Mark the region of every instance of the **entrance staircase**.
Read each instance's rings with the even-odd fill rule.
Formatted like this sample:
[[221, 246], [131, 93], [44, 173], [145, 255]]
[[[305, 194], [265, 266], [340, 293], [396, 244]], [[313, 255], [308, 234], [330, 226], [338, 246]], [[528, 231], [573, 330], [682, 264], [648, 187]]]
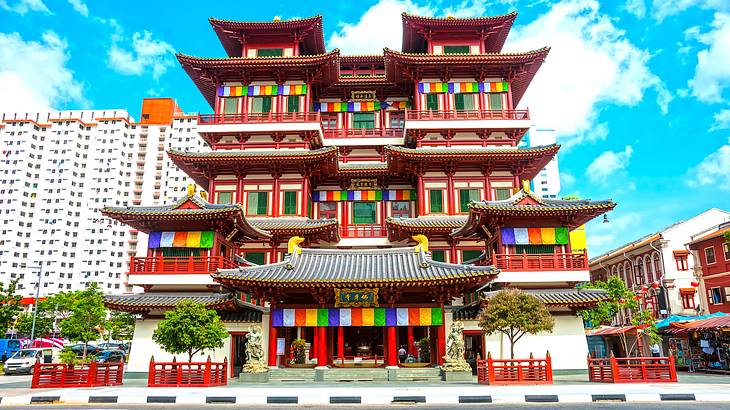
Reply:
[[406, 367], [397, 369], [397, 381], [442, 381], [441, 370], [437, 367], [429, 367], [411, 368]]
[[306, 382], [308, 381], [313, 382], [315, 379], [315, 370], [312, 368], [276, 368], [269, 370], [269, 380], [279, 382]]
[[273, 382], [352, 382], [368, 381], [377, 382], [397, 381], [426, 382], [441, 381], [440, 369], [436, 367], [422, 367], [418, 368], [400, 368], [396, 369], [374, 368], [336, 368], [320, 369], [316, 370], [312, 368], [278, 368], [269, 370], [269, 380]]
[[388, 381], [388, 371], [383, 368], [332, 368], [323, 372], [323, 381], [338, 382], [363, 381]]

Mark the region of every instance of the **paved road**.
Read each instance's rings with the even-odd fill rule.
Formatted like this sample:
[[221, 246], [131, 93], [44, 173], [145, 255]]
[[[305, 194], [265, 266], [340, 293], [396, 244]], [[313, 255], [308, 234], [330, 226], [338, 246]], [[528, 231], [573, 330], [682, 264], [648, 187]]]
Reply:
[[[644, 410], [684, 410], [691, 409], [714, 410], [728, 410], [728, 403], [669, 402], [660, 403], [604, 403], [582, 404], [545, 404], [523, 405], [503, 405], [493, 404], [471, 405], [455, 405], [451, 406], [437, 405], [420, 405], [406, 406], [425, 410], [480, 409], [521, 410], [528, 408], [571, 410], [624, 410], [640, 408]], [[142, 409], [156, 409], [171, 408], [185, 410], [195, 410], [205, 408], [199, 405], [121, 405], [102, 405], [98, 405], [79, 406], [81, 405], [67, 406], [45, 405], [40, 406], [43, 410], [94, 409], [127, 409], [131, 410]], [[403, 409], [404, 405], [394, 405], [392, 406], [326, 406], [327, 410], [360, 410], [364, 409], [372, 410], [390, 407]], [[244, 406], [248, 410], [267, 410], [285, 408], [298, 408], [319, 409], [323, 406], [307, 405], [294, 406], [270, 405], [268, 406]], [[236, 405], [217, 404], [205, 407], [223, 408], [242, 407]], [[28, 410], [30, 406], [2, 407], [5, 409]]]

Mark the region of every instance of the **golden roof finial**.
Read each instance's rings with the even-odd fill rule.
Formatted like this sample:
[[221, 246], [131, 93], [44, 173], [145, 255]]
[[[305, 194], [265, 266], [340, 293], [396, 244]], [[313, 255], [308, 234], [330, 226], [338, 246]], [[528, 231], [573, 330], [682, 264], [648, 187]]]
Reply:
[[531, 191], [530, 186], [530, 181], [526, 179], [522, 181], [522, 188], [524, 192], [528, 193]]
[[411, 238], [419, 244], [415, 247], [415, 252], [424, 252], [424, 253], [428, 252], [428, 239], [425, 235], [421, 234], [417, 234], [419, 235], [413, 235]]
[[208, 197], [208, 196], [206, 191], [201, 191], [199, 195], [200, 195], [200, 196], [203, 200], [207, 201]]
[[455, 18], [450, 12], [448, 13], [446, 18], [450, 20], [454, 20]]
[[197, 188], [195, 184], [188, 184], [187, 189], [187, 196], [190, 197], [194, 196]]
[[272, 20], [276, 22], [281, 21], [281, 17], [277, 15], [278, 16], [273, 17], [275, 18]]
[[297, 255], [302, 253], [302, 249], [300, 245], [301, 243], [305, 241], [305, 239], [301, 237], [297, 236], [293, 236], [295, 237], [291, 237], [288, 241], [288, 253], [293, 255], [296, 251]]

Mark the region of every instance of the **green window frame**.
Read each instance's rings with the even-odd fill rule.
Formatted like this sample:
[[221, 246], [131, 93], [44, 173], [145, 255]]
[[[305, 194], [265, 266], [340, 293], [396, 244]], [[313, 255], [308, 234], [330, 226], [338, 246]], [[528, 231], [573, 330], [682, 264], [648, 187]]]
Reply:
[[479, 189], [459, 189], [460, 205], [460, 212], [464, 213], [468, 213], [469, 209], [468, 205], [470, 201], [479, 201]]
[[465, 249], [461, 251], [462, 261], [462, 263], [475, 259], [476, 259], [481, 256], [483, 252], [482, 250], [474, 249]]
[[509, 188], [496, 188], [495, 191], [495, 200], [504, 200], [508, 199], [511, 195], [511, 189]]
[[245, 252], [242, 256], [248, 261], [258, 265], [264, 265], [265, 263], [265, 252]]
[[502, 93], [488, 93], [487, 96], [490, 111], [491, 110], [502, 110], [503, 108], [503, 102]]
[[456, 110], [464, 110], [471, 111], [475, 109], [474, 105], [474, 94], [468, 93], [469, 94], [462, 93], [454, 94], [454, 98], [455, 106]]
[[430, 206], [429, 207], [430, 213], [443, 213], [443, 191], [439, 189], [433, 189], [429, 191], [429, 202]]
[[268, 192], [264, 191], [259, 192], [249, 192], [247, 198], [247, 215], [267, 215], [268, 211]]
[[427, 110], [439, 110], [439, 103], [438, 94], [434, 93], [430, 93], [432, 94], [426, 94], [426, 106]]
[[371, 112], [354, 112], [353, 115], [353, 129], [371, 129], [375, 128], [375, 113]]
[[555, 245], [535, 244], [531, 245], [515, 245], [515, 253], [519, 255], [526, 254], [555, 254]]
[[258, 58], [259, 57], [283, 57], [284, 53], [284, 52], [283, 48], [259, 48], [256, 53]]
[[159, 248], [163, 257], [183, 257], [196, 256], [200, 256], [200, 249], [196, 248], [190, 248], [168, 247]]
[[217, 199], [216, 203], [219, 204], [232, 204], [233, 202], [233, 196], [234, 192], [218, 192], [217, 195]]
[[294, 112], [299, 112], [300, 110], [300, 96], [296, 95], [297, 96], [288, 96], [287, 99], [287, 112], [291, 113]]
[[239, 98], [237, 97], [225, 97], [221, 100], [223, 100], [223, 113], [226, 114], [236, 114], [239, 112], [238, 109], [238, 104]]
[[272, 96], [256, 96], [258, 97], [253, 97], [252, 108], [252, 113], [270, 113], [272, 109]]
[[469, 45], [444, 45], [443, 48], [443, 53], [446, 54], [470, 54], [471, 49]]
[[445, 257], [445, 250], [431, 250], [431, 259], [435, 261], [444, 262], [446, 262]]
[[353, 208], [353, 224], [372, 224], [376, 223], [376, 203], [367, 201], [360, 201], [358, 202], [352, 202]]
[[284, 215], [297, 215], [297, 191], [284, 191]]

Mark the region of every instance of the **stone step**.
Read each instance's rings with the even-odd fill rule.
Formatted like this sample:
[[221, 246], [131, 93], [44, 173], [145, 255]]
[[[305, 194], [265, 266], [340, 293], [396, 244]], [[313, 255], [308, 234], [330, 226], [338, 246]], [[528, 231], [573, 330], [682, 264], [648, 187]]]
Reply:
[[276, 369], [270, 369], [269, 374], [269, 379], [272, 381], [314, 381], [315, 377], [315, 370], [311, 368], [278, 368]]
[[433, 368], [430, 367], [426, 368], [401, 368], [397, 369], [397, 380], [410, 381], [437, 381], [441, 380], [441, 370], [438, 368]]
[[369, 369], [357, 369], [347, 368], [345, 369], [330, 369], [323, 372], [323, 381], [388, 381], [388, 374], [386, 369], [375, 368]]

